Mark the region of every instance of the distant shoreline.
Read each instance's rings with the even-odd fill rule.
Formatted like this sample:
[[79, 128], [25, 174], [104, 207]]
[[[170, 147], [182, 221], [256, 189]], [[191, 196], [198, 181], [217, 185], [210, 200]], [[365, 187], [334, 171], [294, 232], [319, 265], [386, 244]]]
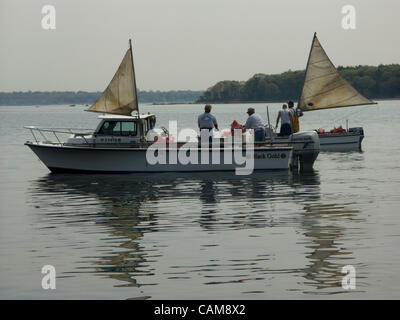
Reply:
[[[37, 91], [17, 92], [0, 92], [0, 106], [12, 106], [49, 105], [92, 105], [98, 98], [101, 94], [101, 92], [71, 91]], [[163, 91], [140, 91], [139, 89], [137, 95], [139, 103], [157, 104], [190, 103], [197, 101], [204, 91], [181, 90]]]
[[[33, 107], [48, 106], [52, 106], [56, 107], [58, 106], [81, 107], [87, 107], [91, 106], [88, 104], [78, 104], [61, 103], [59, 104], [40, 104], [8, 105], [0, 105], [0, 107]], [[251, 103], [257, 104], [264, 103], [266, 104], [285, 103], [285, 101], [247, 101], [239, 102], [221, 102], [209, 103], [212, 105], [234, 104], [238, 105], [243, 104], [253, 104]], [[181, 102], [173, 103], [175, 102], [167, 103], [152, 103], [144, 102], [142, 103], [138, 102], [143, 105], [154, 106], [158, 106], [181, 105], [204, 105], [204, 102]], [[389, 98], [371, 99], [376, 102], [383, 101], [400, 101], [400, 97], [393, 98]], [[295, 105], [297, 102], [295, 100]]]
[[[305, 71], [301, 70], [292, 71], [291, 70], [278, 74], [267, 74], [259, 73], [245, 81], [224, 80], [218, 82], [213, 86], [207, 89], [197, 102], [212, 103], [226, 103], [247, 102], [251, 103], [262, 102], [286, 101], [299, 99], [303, 84]], [[337, 70], [342, 78], [344, 79], [360, 93], [364, 96], [370, 99], [395, 99], [400, 97], [400, 64], [387, 64], [389, 65], [368, 66], [362, 65], [351, 67], [338, 66]]]
[[[279, 103], [291, 100], [296, 102], [299, 97], [304, 76], [304, 70], [293, 71], [289, 70], [280, 74], [256, 74], [246, 81], [237, 81], [227, 80], [221, 81], [206, 90], [200, 91], [191, 90], [149, 91], [136, 90], [139, 103], [145, 103], [156, 105], [201, 104], [240, 104], [263, 103]], [[337, 69], [341, 75], [345, 79], [358, 91], [364, 96], [374, 100], [395, 100], [400, 99], [400, 64], [389, 64], [389, 65], [345, 67], [339, 66]], [[92, 105], [103, 92], [69, 91], [37, 91], [17, 92], [0, 92], [0, 106], [25, 105]]]

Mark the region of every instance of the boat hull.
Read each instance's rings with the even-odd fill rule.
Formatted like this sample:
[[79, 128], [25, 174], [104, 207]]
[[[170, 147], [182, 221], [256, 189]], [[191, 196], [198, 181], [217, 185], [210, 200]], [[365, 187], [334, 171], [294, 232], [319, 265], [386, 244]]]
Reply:
[[[359, 133], [342, 133], [338, 134], [318, 134], [320, 146], [319, 147], [319, 151], [337, 152], [356, 151], [360, 151], [362, 142], [364, 135]], [[273, 142], [277, 144], [284, 143], [288, 143], [290, 142], [288, 137], [274, 137]]]
[[[212, 164], [212, 154], [210, 151], [208, 164], [200, 160], [201, 152], [199, 152], [199, 164], [190, 163], [186, 164], [181, 164], [180, 162], [163, 164], [158, 163], [154, 164], [149, 164], [146, 157], [146, 153], [147, 149], [141, 148], [105, 148], [81, 147], [27, 142], [26, 144], [53, 173], [67, 172], [84, 173], [112, 173], [167, 172], [190, 172], [213, 171], [234, 171], [238, 168], [244, 168], [246, 164], [237, 165], [232, 151], [231, 163], [225, 159], [224, 150], [220, 150], [220, 163]], [[292, 159], [292, 148], [288, 147], [276, 148], [277, 147], [267, 148], [256, 148], [253, 155], [254, 165], [254, 170], [288, 170]], [[174, 157], [180, 150], [165, 149], [167, 159], [170, 159], [170, 153], [174, 152]]]
[[361, 151], [361, 145], [364, 135], [356, 133], [355, 134], [351, 133], [345, 133], [341, 134], [323, 134], [319, 135], [320, 141], [320, 151], [334, 151], [338, 152], [353, 151]]

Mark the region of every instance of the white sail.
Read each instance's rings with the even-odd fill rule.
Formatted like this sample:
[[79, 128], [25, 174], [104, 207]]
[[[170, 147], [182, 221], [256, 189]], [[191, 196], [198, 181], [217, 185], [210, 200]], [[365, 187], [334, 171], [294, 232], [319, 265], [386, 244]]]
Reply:
[[308, 111], [322, 109], [353, 106], [357, 105], [376, 104], [373, 101], [363, 96], [344, 79], [342, 78], [322, 47], [315, 33], [306, 69], [305, 77], [302, 91], [298, 105], [302, 111]]
[[132, 57], [131, 49], [128, 49], [118, 69], [110, 83], [98, 99], [87, 111], [123, 115], [131, 115], [132, 110], [138, 110], [137, 98]]

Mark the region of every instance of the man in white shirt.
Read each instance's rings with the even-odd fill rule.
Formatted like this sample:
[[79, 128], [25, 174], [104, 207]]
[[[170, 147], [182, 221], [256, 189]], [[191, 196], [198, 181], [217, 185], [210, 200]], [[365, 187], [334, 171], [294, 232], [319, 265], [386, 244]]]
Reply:
[[257, 114], [255, 113], [255, 109], [253, 108], [248, 108], [247, 114], [249, 115], [249, 116], [244, 126], [243, 126], [245, 130], [249, 129], [253, 129], [254, 131], [254, 138], [255, 142], [263, 142], [265, 139], [265, 132], [262, 118]]
[[291, 134], [292, 134], [291, 125], [292, 120], [293, 122], [293, 116], [291, 112], [289, 112], [289, 111], [286, 104], [283, 104], [282, 109], [278, 112], [278, 116], [276, 122], [276, 130], [280, 119], [281, 121], [280, 134], [279, 132], [278, 136], [287, 136]]

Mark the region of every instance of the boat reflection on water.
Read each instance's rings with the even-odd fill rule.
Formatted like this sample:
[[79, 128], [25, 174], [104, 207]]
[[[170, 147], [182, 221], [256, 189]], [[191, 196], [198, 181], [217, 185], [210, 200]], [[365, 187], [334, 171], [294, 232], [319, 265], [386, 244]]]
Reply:
[[[83, 258], [80, 262], [90, 272], [118, 280], [116, 287], [139, 287], [157, 283], [143, 283], [143, 277], [155, 275], [157, 262], [163, 257], [163, 250], [158, 250], [169, 244], [158, 242], [148, 248], [148, 241], [144, 243], [145, 237], [156, 232], [177, 232], [182, 230], [213, 232], [234, 231], [239, 233], [244, 229], [264, 228], [266, 233], [274, 231], [274, 227], [291, 227], [304, 236], [299, 248], [306, 256], [308, 263], [304, 268], [273, 270], [268, 264], [268, 259], [261, 261], [257, 259], [247, 262], [251, 267], [247, 270], [251, 275], [255, 263], [258, 267], [259, 279], [276, 274], [294, 273], [304, 277], [302, 292], [316, 294], [329, 288], [340, 288], [342, 276], [341, 265], [349, 264], [342, 259], [352, 259], [352, 253], [343, 246], [344, 221], [357, 216], [357, 211], [348, 209], [344, 206], [322, 204], [320, 192], [320, 178], [318, 172], [296, 175], [280, 172], [261, 172], [245, 177], [227, 173], [196, 173], [191, 175], [171, 173], [156, 175], [87, 175], [49, 174], [33, 182], [29, 191], [36, 218], [49, 224], [88, 224], [77, 231], [89, 234], [99, 233], [104, 243], [94, 249], [96, 257], [91, 259]], [[196, 278], [198, 273], [183, 267], [182, 274], [174, 275], [189, 278]], [[229, 270], [229, 265], [214, 262], [208, 270]], [[280, 212], [283, 207], [288, 208], [287, 212]], [[188, 258], [196, 253], [188, 252]], [[168, 277], [165, 273], [157, 277]], [[242, 256], [239, 251], [234, 257]]]
[[[351, 265], [357, 269], [362, 266], [353, 262], [353, 252], [345, 247], [345, 242], [348, 232], [346, 225], [350, 225], [354, 221], [360, 220], [358, 217], [359, 210], [355, 209], [353, 203], [349, 203], [340, 205], [334, 204], [311, 204], [304, 207], [305, 211], [302, 223], [305, 237], [310, 240], [305, 246], [310, 250], [306, 256], [309, 262], [305, 270], [305, 284], [312, 288], [303, 292], [309, 294], [320, 294], [329, 295], [347, 292], [351, 292], [342, 288], [342, 279], [346, 274], [342, 272], [342, 266]], [[359, 285], [357, 291], [362, 292]], [[359, 273], [356, 278], [361, 278]]]

